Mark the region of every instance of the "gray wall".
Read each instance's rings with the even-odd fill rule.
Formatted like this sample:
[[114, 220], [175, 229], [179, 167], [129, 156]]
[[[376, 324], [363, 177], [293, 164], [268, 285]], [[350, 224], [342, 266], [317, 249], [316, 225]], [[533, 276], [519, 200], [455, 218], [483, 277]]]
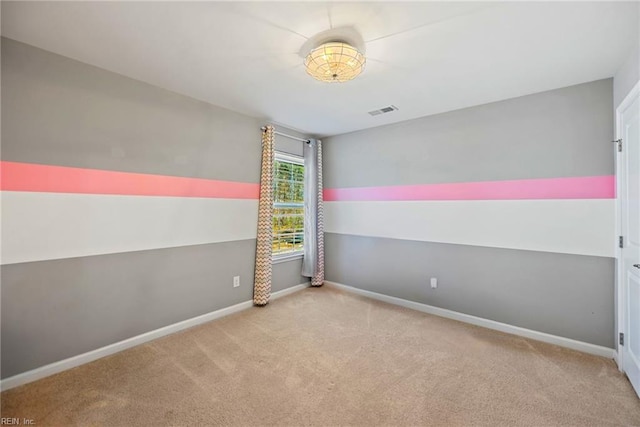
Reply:
[[626, 60], [616, 74], [614, 78], [614, 107], [619, 106], [622, 101], [640, 79], [640, 47], [636, 47], [629, 52], [629, 55]]
[[[2, 38], [2, 161], [8, 161], [258, 183], [260, 174], [260, 128], [265, 122], [183, 96], [8, 39]], [[2, 356], [1, 377], [5, 378], [155, 329], [251, 299], [255, 256], [255, 239], [219, 243], [3, 265], [1, 273], [1, 322]], [[274, 265], [274, 292], [309, 281], [300, 276], [301, 260]], [[233, 276], [240, 274], [241, 286], [235, 289], [231, 286]]]
[[[444, 308], [500, 322], [613, 348], [613, 286], [602, 286], [613, 281], [614, 259], [610, 258], [426, 242], [327, 233], [325, 237], [326, 275], [328, 280], [383, 294]], [[438, 287], [432, 290], [428, 284], [431, 277], [438, 278]]]
[[[610, 142], [614, 133], [612, 78], [328, 138], [324, 139], [324, 188], [364, 187], [612, 175], [614, 171], [614, 152]], [[613, 348], [614, 344], [614, 258], [458, 244], [423, 242], [358, 235], [341, 230], [340, 234], [326, 233], [326, 274], [327, 280], [539, 331]], [[393, 217], [381, 217], [372, 207], [370, 223], [389, 223], [388, 238], [393, 236]], [[461, 200], [448, 204], [463, 209], [476, 201]], [[439, 278], [439, 288], [430, 290], [429, 277]], [[613, 199], [601, 201], [613, 211]], [[339, 202], [335, 205], [350, 206], [358, 201]], [[598, 224], [598, 228], [613, 228], [612, 224]], [[592, 224], [583, 222], [586, 234]], [[528, 201], [508, 200], [512, 205]], [[332, 228], [327, 219], [327, 231]], [[588, 202], [581, 207], [588, 210]]]
[[[635, 34], [635, 42], [626, 59], [614, 76], [614, 106], [616, 107], [621, 103], [624, 98], [640, 79], [640, 34]], [[637, 15], [638, 19], [638, 28], [640, 28], [640, 3], [636, 2]]]
[[251, 281], [254, 271], [253, 254], [255, 250], [255, 239], [213, 244], [24, 263], [2, 266], [2, 372], [5, 377], [98, 348], [171, 324], [251, 299], [253, 291], [247, 282], [237, 289], [231, 288], [232, 276], [239, 274], [243, 280]]
[[132, 172], [248, 182], [258, 182], [260, 175], [260, 140], [263, 121], [214, 106], [8, 39], [2, 38], [2, 160]]
[[614, 155], [609, 142], [613, 133], [612, 92], [612, 78], [598, 81], [403, 122], [336, 136], [324, 139], [324, 188], [359, 187], [545, 178], [604, 175], [612, 174], [614, 170]]

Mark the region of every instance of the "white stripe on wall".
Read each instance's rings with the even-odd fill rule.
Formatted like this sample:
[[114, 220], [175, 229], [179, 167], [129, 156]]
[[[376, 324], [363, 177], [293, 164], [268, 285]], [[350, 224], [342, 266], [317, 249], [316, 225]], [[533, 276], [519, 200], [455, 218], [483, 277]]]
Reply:
[[2, 194], [2, 264], [66, 258], [239, 240], [256, 239], [258, 201], [249, 199], [231, 199], [168, 197], [152, 197], [26, 192], [6, 192]]
[[473, 201], [392, 201], [370, 202], [325, 202], [325, 231], [334, 233], [481, 246], [597, 256], [614, 257], [615, 239], [615, 203], [613, 199], [568, 200], [505, 200]]

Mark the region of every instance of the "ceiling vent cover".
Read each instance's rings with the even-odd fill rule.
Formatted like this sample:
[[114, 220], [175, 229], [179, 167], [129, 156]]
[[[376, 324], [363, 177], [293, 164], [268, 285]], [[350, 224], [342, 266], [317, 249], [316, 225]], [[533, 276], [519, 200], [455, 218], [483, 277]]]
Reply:
[[398, 109], [395, 105], [390, 105], [390, 106], [382, 108], [377, 110], [369, 111], [368, 114], [372, 116], [375, 116], [399, 110]]

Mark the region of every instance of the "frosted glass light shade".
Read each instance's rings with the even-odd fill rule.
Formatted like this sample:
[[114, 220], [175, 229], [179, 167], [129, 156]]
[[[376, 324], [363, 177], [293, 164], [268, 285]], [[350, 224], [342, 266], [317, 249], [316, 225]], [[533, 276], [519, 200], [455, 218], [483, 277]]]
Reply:
[[318, 80], [326, 82], [344, 82], [353, 79], [362, 72], [366, 61], [364, 55], [351, 45], [341, 42], [329, 42], [321, 45], [310, 52], [306, 58], [304, 64], [308, 74]]

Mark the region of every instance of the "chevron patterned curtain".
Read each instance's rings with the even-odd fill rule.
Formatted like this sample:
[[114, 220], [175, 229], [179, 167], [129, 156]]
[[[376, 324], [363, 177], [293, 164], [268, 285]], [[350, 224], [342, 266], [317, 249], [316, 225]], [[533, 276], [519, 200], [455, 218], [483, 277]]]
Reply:
[[268, 125], [262, 136], [262, 158], [258, 223], [254, 291], [254, 295], [253, 300], [255, 305], [262, 306], [266, 305], [269, 301], [271, 293], [272, 269], [272, 240], [273, 194], [273, 174], [274, 152], [274, 126]]
[[324, 285], [324, 237], [323, 214], [323, 185], [322, 162], [322, 142], [317, 139], [317, 224], [316, 228], [317, 236], [317, 266], [316, 273], [312, 278], [311, 285], [316, 287]]

